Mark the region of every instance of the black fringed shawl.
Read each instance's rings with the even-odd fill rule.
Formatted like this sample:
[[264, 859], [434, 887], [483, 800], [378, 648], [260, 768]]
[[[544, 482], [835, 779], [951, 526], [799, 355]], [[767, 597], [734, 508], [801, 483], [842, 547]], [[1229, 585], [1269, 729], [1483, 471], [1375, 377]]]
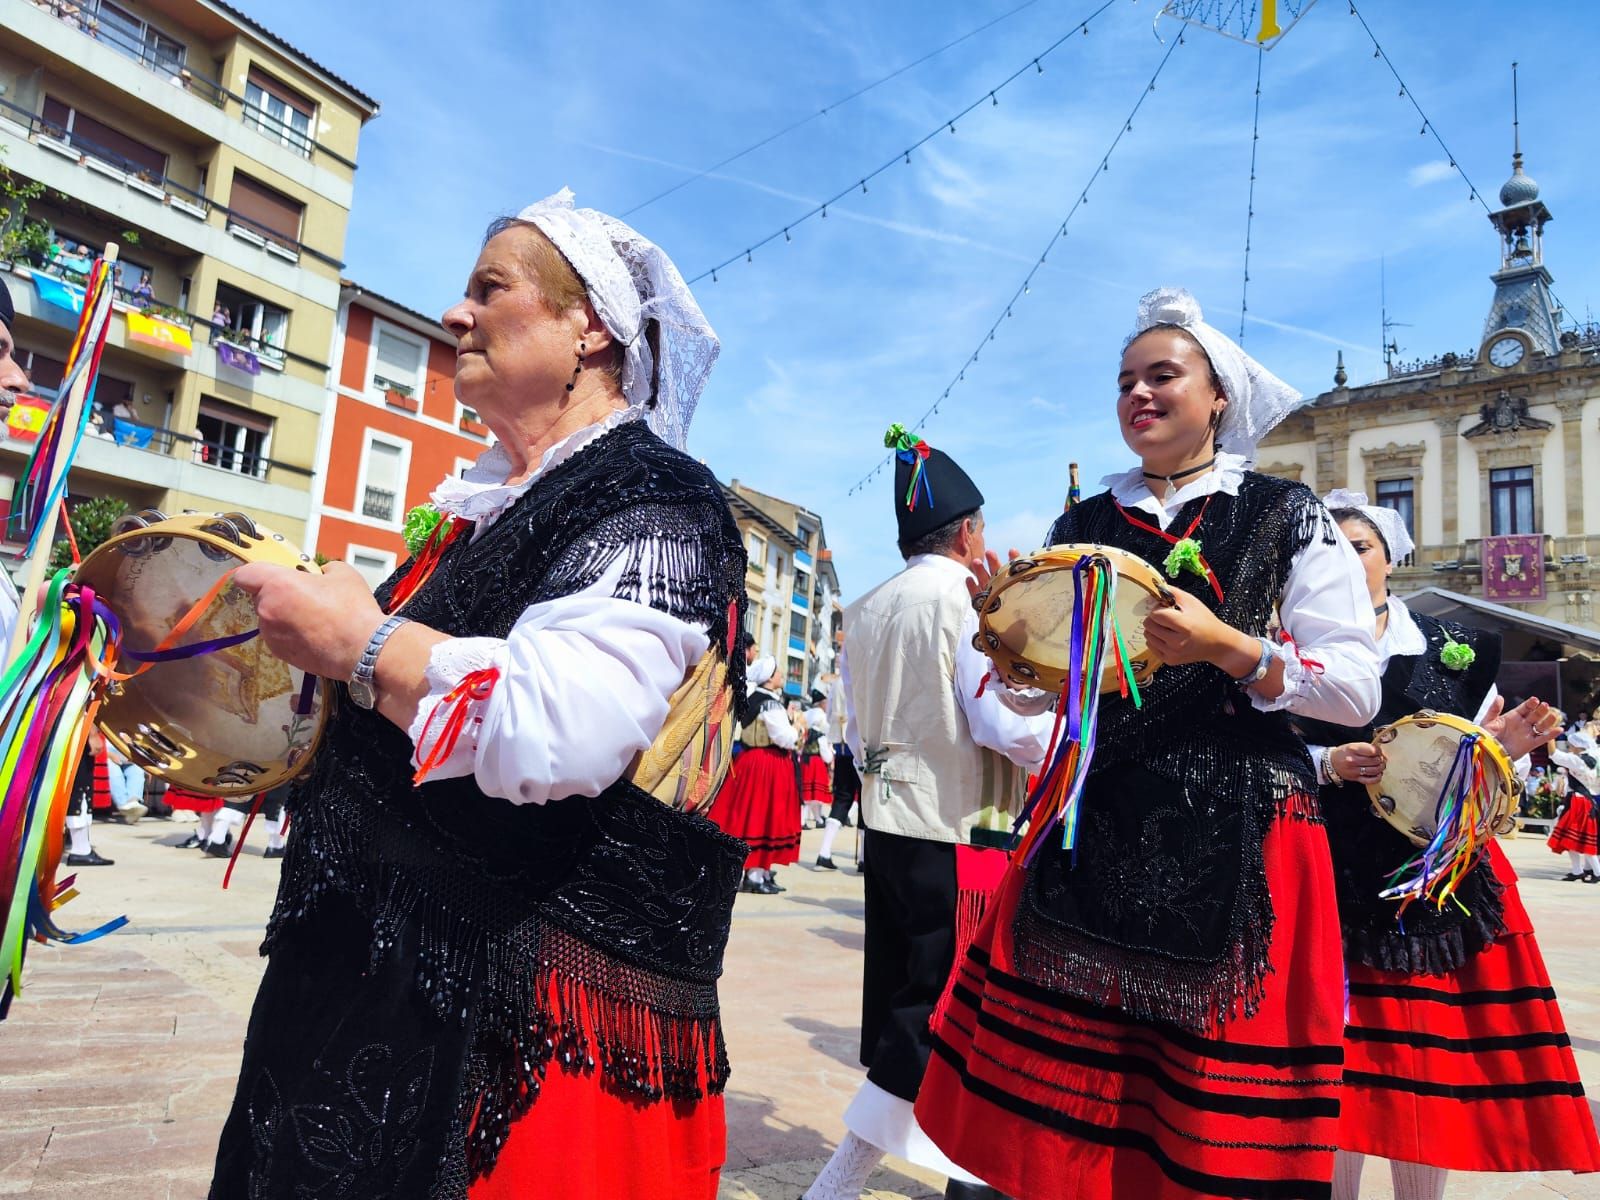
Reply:
[[[1111, 693], [1102, 697], [1096, 753], [1084, 792], [1075, 857], [1049, 845], [1034, 859], [1017, 913], [1016, 960], [1024, 976], [1053, 990], [1102, 1004], [1114, 1003], [1134, 1015], [1203, 1030], [1239, 1011], [1253, 1012], [1263, 989], [1274, 913], [1260, 844], [1269, 825], [1283, 813], [1315, 820], [1315, 772], [1285, 713], [1262, 713], [1221, 670], [1207, 663], [1162, 667], [1144, 690], [1142, 708]], [[1317, 538], [1330, 545], [1336, 533], [1326, 508], [1300, 483], [1247, 472], [1236, 496], [1215, 493], [1195, 534], [1224, 591], [1220, 605], [1205, 579], [1185, 572], [1174, 581], [1236, 629], [1264, 637], [1295, 556]], [[1050, 533], [1050, 543], [1088, 542], [1116, 546], [1161, 565], [1171, 544], [1130, 524], [1105, 493], [1065, 512]], [[1208, 499], [1199, 497], [1180, 508], [1168, 528], [1176, 534], [1188, 528]]]
[[[470, 775], [412, 786], [409, 737], [380, 715], [342, 703], [314, 770], [293, 803], [294, 830], [265, 947], [271, 953], [317, 922], [324, 899], [340, 895], [370, 921], [372, 970], [400, 947], [415, 947], [414, 985], [428, 1000], [410, 1046], [384, 1045], [385, 1061], [428, 1060], [433, 1088], [454, 1088], [457, 1135], [437, 1165], [422, 1164], [427, 1196], [454, 1196], [492, 1166], [512, 1122], [536, 1100], [547, 1064], [601, 1072], [606, 1084], [646, 1102], [721, 1092], [728, 1075], [716, 990], [745, 848], [703, 817], [678, 813], [622, 780], [595, 797], [516, 805], [483, 795]], [[723, 649], [743, 617], [745, 558], [742, 542], [713, 475], [635, 421], [613, 430], [545, 476], [477, 540], [459, 539], [405, 610], [407, 616], [453, 636], [506, 637], [527, 605], [577, 593], [623, 563], [614, 594], [708, 627], [711, 645]], [[324, 1071], [356, 1070], [367, 1035], [356, 1013], [321, 1056]], [[734, 654], [728, 677], [737, 697], [744, 695], [744, 656]], [[464, 1057], [431, 1051], [465, 1034]], [[377, 592], [382, 603], [403, 571]], [[270, 1095], [292, 1090], [278, 1078]], [[279, 1159], [293, 1150], [277, 1138]]]
[[[1461, 905], [1449, 904], [1442, 910], [1430, 903], [1413, 903], [1406, 908], [1403, 925], [1396, 920], [1398, 902], [1379, 898], [1390, 878], [1417, 850], [1405, 836], [1374, 814], [1366, 789], [1358, 784], [1336, 783], [1322, 788], [1321, 797], [1333, 861], [1346, 960], [1382, 970], [1435, 976], [1455, 969], [1505, 931], [1503, 891], [1486, 856], [1471, 869], [1455, 893]], [[1308, 743], [1329, 746], [1368, 741], [1375, 729], [1425, 708], [1473, 720], [1494, 683], [1502, 655], [1499, 636], [1412, 612], [1429, 645], [1425, 655], [1392, 657], [1383, 676], [1383, 701], [1374, 725], [1353, 729], [1312, 721], [1297, 721]], [[1474, 663], [1459, 672], [1445, 667], [1440, 657], [1448, 636], [1474, 648]]]

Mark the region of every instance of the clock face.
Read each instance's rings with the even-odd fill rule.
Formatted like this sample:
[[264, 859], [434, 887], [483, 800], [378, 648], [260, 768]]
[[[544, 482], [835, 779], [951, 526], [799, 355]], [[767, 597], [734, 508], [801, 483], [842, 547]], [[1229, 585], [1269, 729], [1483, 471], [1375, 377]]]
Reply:
[[1489, 346], [1488, 355], [1491, 364], [1500, 368], [1509, 368], [1519, 364], [1525, 353], [1525, 344], [1516, 336], [1506, 336], [1498, 339]]

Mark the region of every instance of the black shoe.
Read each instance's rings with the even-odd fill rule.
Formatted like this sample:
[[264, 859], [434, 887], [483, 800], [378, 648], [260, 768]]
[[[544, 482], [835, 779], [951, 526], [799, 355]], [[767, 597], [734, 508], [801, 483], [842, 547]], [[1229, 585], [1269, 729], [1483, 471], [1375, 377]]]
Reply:
[[102, 856], [92, 849], [88, 854], [69, 854], [66, 859], [67, 865], [75, 867], [94, 866], [109, 866], [114, 865], [114, 861]]
[[742, 893], [757, 894], [768, 894], [763, 891], [765, 886], [764, 882], [756, 882], [751, 880], [747, 876], [741, 880], [738, 891]]
[[262, 857], [268, 859], [276, 859], [284, 857], [285, 847], [268, 847], [263, 852]]
[[769, 895], [777, 894], [787, 890], [770, 880], [766, 880], [756, 886], [754, 890], [760, 894]]
[[775, 872], [769, 872], [766, 883], [771, 887], [773, 893], [779, 893], [786, 892], [788, 889], [777, 882]]
[[1576, 881], [1582, 879], [1583, 875], [1576, 873], [1569, 873], [1563, 876], [1562, 876], [1560, 881]]
[[819, 855], [816, 860], [815, 865], [820, 868], [828, 870], [836, 870], [838, 869], [831, 856], [823, 856]]
[[983, 1184], [972, 1184], [951, 1180], [947, 1182], [944, 1194], [945, 1200], [1006, 1200], [1002, 1192]]
[[210, 857], [225, 858], [231, 857], [233, 846], [233, 836], [229, 833], [221, 845], [208, 841], [203, 848], [205, 854]]
[[185, 849], [190, 849], [199, 847], [203, 844], [197, 832], [193, 832], [182, 842], [176, 844], [176, 848]]
[[1597, 877], [1592, 870], [1585, 870], [1582, 877], [1584, 882], [1589, 883], [1597, 882]]

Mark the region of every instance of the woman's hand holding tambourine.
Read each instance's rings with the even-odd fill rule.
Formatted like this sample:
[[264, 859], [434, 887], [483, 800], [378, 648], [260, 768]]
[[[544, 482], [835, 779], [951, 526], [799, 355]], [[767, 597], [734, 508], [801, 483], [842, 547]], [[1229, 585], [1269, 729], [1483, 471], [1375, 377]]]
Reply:
[[1346, 782], [1367, 785], [1376, 783], [1382, 778], [1386, 764], [1386, 758], [1381, 748], [1371, 743], [1349, 743], [1333, 748], [1329, 753], [1329, 765], [1336, 779]]
[[1257, 643], [1224, 622], [1203, 601], [1180, 589], [1172, 589], [1172, 605], [1155, 609], [1145, 618], [1144, 629], [1148, 646], [1167, 664], [1174, 665], [1203, 662], [1216, 664], [1235, 676], [1241, 673], [1230, 660], [1242, 655], [1253, 663], [1258, 655]]
[[233, 576], [234, 583], [254, 597], [262, 640], [273, 654], [300, 670], [332, 680], [348, 680], [373, 633], [385, 619], [365, 579], [350, 565], [337, 561], [328, 563], [319, 575], [272, 564], [252, 563], [240, 567]]
[[1498, 695], [1481, 724], [1501, 745], [1513, 760], [1523, 757], [1539, 746], [1546, 744], [1564, 728], [1564, 715], [1552, 706], [1536, 698], [1527, 699], [1510, 711], [1506, 711], [1504, 698]]

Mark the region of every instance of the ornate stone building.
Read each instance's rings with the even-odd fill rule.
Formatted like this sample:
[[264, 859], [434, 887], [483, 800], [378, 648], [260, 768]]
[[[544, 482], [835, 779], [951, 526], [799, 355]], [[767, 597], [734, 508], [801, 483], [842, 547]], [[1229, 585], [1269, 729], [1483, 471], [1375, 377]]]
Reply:
[[[1490, 221], [1499, 235], [1502, 256], [1479, 346], [1419, 362], [1391, 363], [1383, 380], [1349, 387], [1341, 356], [1333, 387], [1284, 422], [1259, 448], [1260, 470], [1305, 481], [1321, 494], [1340, 486], [1360, 491], [1404, 514], [1419, 549], [1395, 574], [1392, 587], [1400, 594], [1423, 592], [1514, 606], [1525, 626], [1596, 626], [1595, 592], [1600, 582], [1600, 329], [1565, 325], [1543, 257], [1543, 232], [1552, 218], [1535, 182], [1524, 173], [1519, 149]], [[1557, 641], [1578, 646], [1570, 631]]]

